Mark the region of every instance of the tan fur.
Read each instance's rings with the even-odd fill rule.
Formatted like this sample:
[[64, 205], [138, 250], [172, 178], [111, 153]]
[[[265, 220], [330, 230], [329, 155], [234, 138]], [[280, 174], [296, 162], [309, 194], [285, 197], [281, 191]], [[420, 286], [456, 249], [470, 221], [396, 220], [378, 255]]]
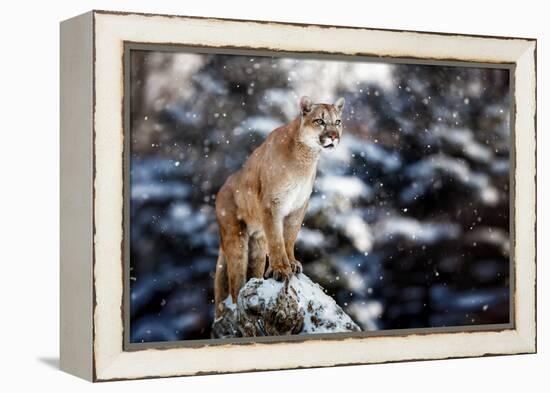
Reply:
[[239, 291], [250, 277], [263, 278], [268, 255], [269, 266], [265, 275], [279, 280], [287, 279], [294, 273], [301, 271], [301, 263], [294, 257], [294, 245], [305, 214], [315, 178], [318, 159], [321, 152], [331, 141], [336, 145], [339, 141], [342, 133], [341, 116], [344, 100], [340, 98], [335, 105], [321, 104], [312, 104], [309, 98], [303, 97], [300, 102], [300, 115], [291, 122], [272, 131], [261, 146], [254, 151], [240, 170], [229, 177], [216, 196], [216, 212], [221, 234], [220, 251], [216, 270], [215, 289], [216, 315], [221, 309], [220, 303], [230, 294], [235, 303]]

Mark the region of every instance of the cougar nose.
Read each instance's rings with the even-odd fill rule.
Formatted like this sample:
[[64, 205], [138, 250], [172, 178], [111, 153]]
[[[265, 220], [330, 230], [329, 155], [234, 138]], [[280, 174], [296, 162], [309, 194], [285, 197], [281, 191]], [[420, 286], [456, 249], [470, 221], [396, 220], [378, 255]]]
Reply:
[[329, 138], [331, 138], [331, 140], [333, 140], [337, 139], [338, 135], [338, 133], [334, 131], [330, 131], [328, 134]]

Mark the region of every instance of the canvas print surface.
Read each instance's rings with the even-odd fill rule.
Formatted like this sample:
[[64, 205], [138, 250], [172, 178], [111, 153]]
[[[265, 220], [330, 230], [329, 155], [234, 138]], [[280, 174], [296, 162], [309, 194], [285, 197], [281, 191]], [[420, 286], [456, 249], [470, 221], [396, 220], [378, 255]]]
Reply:
[[377, 62], [367, 59], [343, 59], [244, 54], [221, 54], [198, 50], [130, 50], [128, 121], [126, 135], [129, 139], [128, 218], [125, 235], [130, 239], [127, 261], [129, 343], [151, 343], [248, 337], [370, 332], [508, 324], [511, 320], [510, 287], [511, 272], [510, 249], [510, 77], [509, 69], [466, 65], [429, 65]]

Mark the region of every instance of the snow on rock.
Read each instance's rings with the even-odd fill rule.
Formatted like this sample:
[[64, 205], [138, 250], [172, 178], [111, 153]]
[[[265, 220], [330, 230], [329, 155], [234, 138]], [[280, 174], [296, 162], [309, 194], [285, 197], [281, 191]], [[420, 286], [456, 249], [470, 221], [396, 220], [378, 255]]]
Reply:
[[267, 336], [303, 334], [349, 332], [360, 331], [359, 327], [318, 284], [314, 283], [304, 274], [294, 275], [288, 282], [279, 282], [273, 279], [250, 279], [240, 292], [236, 305], [231, 302], [229, 297], [224, 303], [224, 308], [220, 317], [215, 320], [212, 329], [212, 337], [217, 338]]

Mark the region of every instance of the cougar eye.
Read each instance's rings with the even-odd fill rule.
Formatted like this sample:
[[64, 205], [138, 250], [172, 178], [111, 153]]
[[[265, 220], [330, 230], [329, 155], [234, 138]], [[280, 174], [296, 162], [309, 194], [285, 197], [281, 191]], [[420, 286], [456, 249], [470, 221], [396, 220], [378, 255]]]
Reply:
[[337, 125], [337, 126], [341, 124], [341, 119], [340, 121], [339, 119], [335, 121], [335, 125]]
[[314, 119], [314, 124], [318, 126], [322, 126], [326, 124], [325, 123], [324, 120], [320, 119], [316, 119], [315, 121]]

